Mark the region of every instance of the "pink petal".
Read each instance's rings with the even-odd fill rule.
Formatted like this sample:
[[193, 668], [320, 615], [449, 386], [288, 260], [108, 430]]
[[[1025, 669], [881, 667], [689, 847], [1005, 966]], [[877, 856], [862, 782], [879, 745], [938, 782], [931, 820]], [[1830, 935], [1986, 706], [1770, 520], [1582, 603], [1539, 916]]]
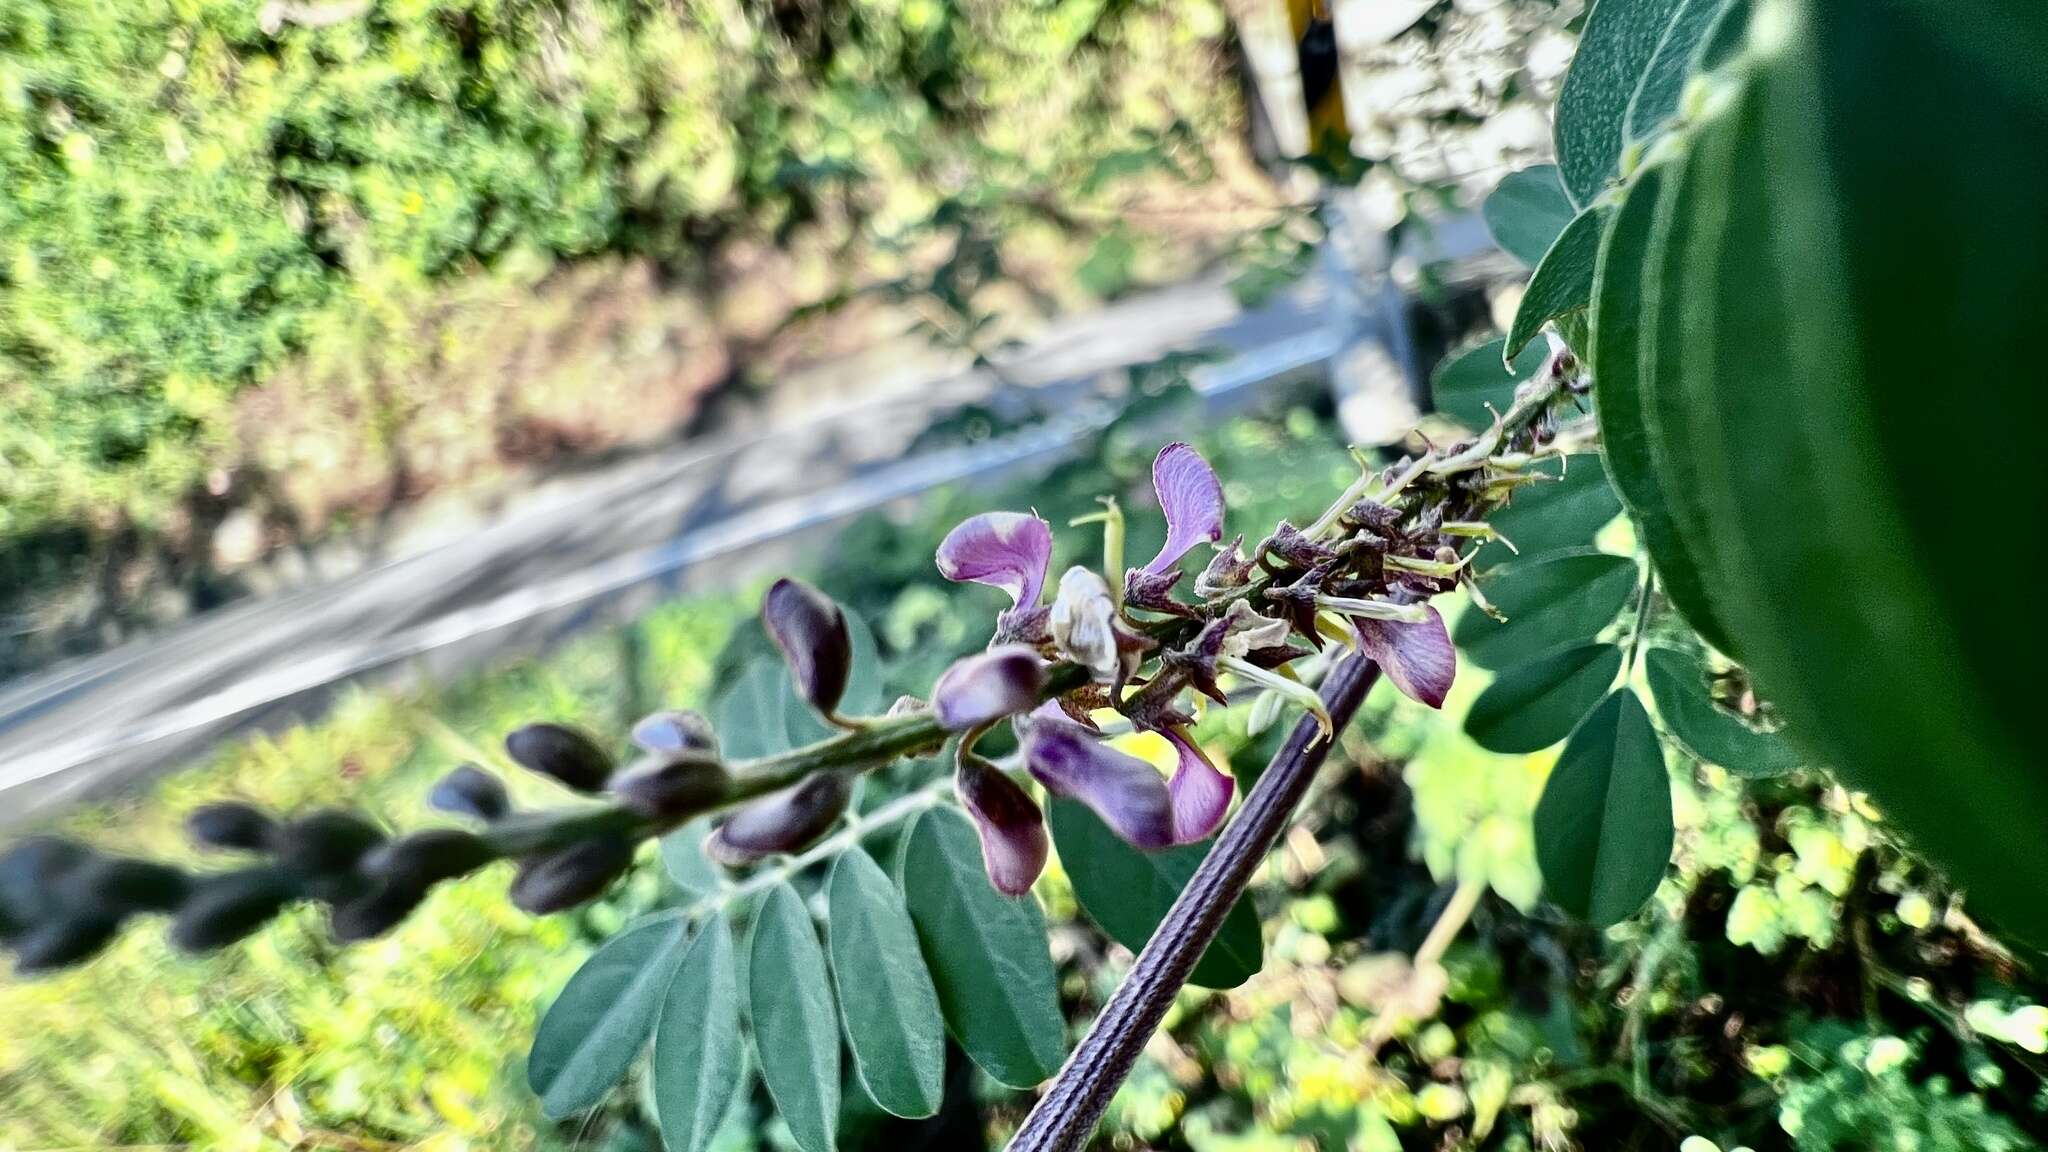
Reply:
[[1050, 525], [1034, 515], [995, 511], [974, 516], [954, 528], [940, 544], [936, 557], [939, 570], [948, 580], [975, 582], [1000, 588], [1008, 592], [1017, 606], [1035, 605], [1041, 596], [1051, 556], [1052, 544]]
[[955, 780], [957, 794], [979, 833], [986, 871], [995, 889], [1015, 897], [1027, 893], [1044, 867], [1048, 854], [1048, 840], [1040, 809], [1022, 787], [987, 762], [973, 756], [961, 757]]
[[1440, 615], [1431, 607], [1426, 621], [1406, 622], [1354, 618], [1363, 652], [1377, 663], [1401, 692], [1428, 706], [1440, 708], [1452, 686], [1457, 666], [1455, 650]]
[[1224, 503], [1222, 488], [1214, 470], [1192, 447], [1180, 441], [1162, 447], [1153, 464], [1153, 482], [1168, 528], [1167, 539], [1159, 554], [1145, 567], [1145, 572], [1157, 574], [1170, 568], [1199, 543], [1219, 541], [1223, 531]]
[[1168, 730], [1166, 735], [1178, 754], [1179, 764], [1169, 782], [1177, 843], [1191, 843], [1207, 838], [1220, 826], [1228, 809], [1234, 790], [1234, 779], [1217, 769], [1197, 746], [1179, 730]]
[[943, 673], [933, 688], [932, 706], [942, 726], [950, 731], [962, 731], [1031, 709], [1036, 703], [1045, 683], [1046, 664], [1029, 646], [1009, 643], [957, 661]]
[[1119, 837], [1141, 849], [1159, 849], [1175, 844], [1174, 804], [1166, 780], [1150, 764], [1110, 748], [1088, 729], [1063, 717], [1035, 714], [1023, 739], [1023, 754], [1030, 772], [1054, 794], [1076, 798], [1093, 810]]

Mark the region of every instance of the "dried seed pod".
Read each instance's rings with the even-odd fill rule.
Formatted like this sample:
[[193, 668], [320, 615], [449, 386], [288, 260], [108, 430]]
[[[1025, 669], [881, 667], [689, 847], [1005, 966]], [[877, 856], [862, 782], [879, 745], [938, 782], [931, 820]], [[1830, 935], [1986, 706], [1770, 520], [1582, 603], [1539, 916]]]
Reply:
[[763, 623], [788, 664], [797, 693], [819, 711], [828, 714], [835, 710], [846, 688], [851, 668], [851, 641], [844, 614], [836, 603], [811, 585], [788, 577], [776, 581], [764, 596], [761, 612]]
[[203, 806], [191, 812], [187, 817], [185, 825], [188, 836], [199, 846], [220, 849], [250, 851], [268, 851], [279, 828], [277, 821], [267, 813], [250, 804], [238, 802], [221, 802]]
[[387, 882], [375, 886], [363, 895], [334, 907], [329, 914], [329, 932], [338, 943], [354, 943], [382, 936], [394, 928], [415, 910], [425, 897], [425, 888]]
[[250, 935], [277, 914], [296, 892], [289, 878], [275, 867], [256, 867], [209, 877], [199, 883], [178, 911], [170, 932], [170, 941], [180, 950], [197, 953], [218, 949]]
[[280, 865], [303, 877], [342, 873], [352, 870], [364, 855], [385, 840], [384, 832], [362, 816], [340, 809], [324, 809], [295, 820], [278, 831], [274, 838], [274, 848]]
[[504, 784], [495, 776], [472, 764], [464, 764], [442, 777], [430, 792], [429, 802], [435, 809], [457, 815], [464, 815], [487, 821], [499, 820], [511, 811], [511, 803]]
[[111, 916], [90, 915], [52, 920], [21, 937], [14, 951], [14, 971], [20, 976], [57, 970], [83, 962], [102, 950], [120, 929], [120, 918]]
[[175, 911], [192, 890], [193, 880], [181, 869], [159, 862], [132, 858], [99, 856], [73, 869], [60, 885], [67, 905], [74, 909], [87, 909], [106, 918], [118, 918], [129, 913]]
[[51, 836], [36, 836], [19, 842], [0, 857], [0, 911], [24, 930], [66, 914], [60, 886], [70, 873], [93, 860], [97, 855], [84, 844]]
[[634, 725], [631, 732], [632, 741], [648, 753], [659, 756], [671, 756], [692, 753], [717, 754], [718, 742], [708, 719], [698, 712], [687, 710], [667, 710], [646, 715]]
[[660, 821], [681, 819], [702, 811], [724, 797], [730, 785], [730, 779], [722, 764], [713, 756], [697, 754], [678, 756], [622, 775], [613, 779], [610, 789], [625, 806], [646, 819]]
[[615, 768], [613, 758], [589, 736], [572, 728], [550, 723], [534, 723], [516, 730], [505, 738], [507, 755], [523, 767], [556, 780], [576, 791], [594, 793], [602, 789]]
[[720, 826], [705, 842], [705, 855], [728, 867], [740, 867], [770, 856], [798, 851], [824, 835], [847, 809], [851, 795], [851, 777], [840, 772], [820, 772], [794, 786], [742, 807]]
[[511, 887], [512, 903], [531, 914], [542, 915], [566, 910], [598, 897], [630, 867], [633, 860], [633, 845], [622, 839], [589, 840], [568, 848], [523, 860]]
[[453, 828], [434, 828], [411, 834], [383, 844], [365, 854], [357, 867], [361, 874], [384, 885], [392, 885], [424, 893], [433, 884], [464, 875], [496, 858], [495, 854], [482, 838], [465, 830]]

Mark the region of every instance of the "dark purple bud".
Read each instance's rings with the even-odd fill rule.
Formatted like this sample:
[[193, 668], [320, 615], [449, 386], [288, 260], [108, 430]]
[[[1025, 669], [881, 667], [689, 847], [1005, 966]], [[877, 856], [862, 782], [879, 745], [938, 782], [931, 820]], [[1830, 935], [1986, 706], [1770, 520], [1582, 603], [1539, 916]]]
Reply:
[[1034, 650], [1024, 645], [1005, 645], [956, 661], [939, 679], [933, 688], [933, 709], [941, 725], [949, 731], [965, 731], [1035, 707], [1045, 684], [1047, 666]]
[[585, 841], [562, 850], [524, 859], [509, 891], [514, 905], [534, 916], [563, 911], [596, 899], [633, 864], [633, 845], [626, 840], [609, 838]]
[[273, 846], [279, 865], [301, 877], [344, 873], [352, 870], [365, 854], [386, 840], [384, 832], [362, 816], [340, 809], [324, 809], [292, 821], [275, 834]]
[[278, 824], [270, 815], [252, 805], [238, 802], [222, 802], [203, 806], [191, 812], [186, 819], [186, 833], [198, 846], [227, 850], [270, 851], [272, 838], [278, 829]]
[[762, 602], [761, 618], [769, 634], [785, 658], [798, 694], [820, 712], [830, 714], [835, 710], [845, 690], [851, 670], [851, 640], [843, 612], [832, 599], [805, 582], [783, 577], [770, 586]]
[[209, 877], [198, 883], [175, 915], [169, 938], [179, 950], [195, 953], [212, 951], [245, 938], [279, 913], [296, 891], [287, 875], [271, 867], [257, 867]]
[[505, 748], [512, 760], [527, 769], [552, 778], [577, 792], [594, 793], [602, 789], [615, 768], [613, 758], [588, 735], [574, 729], [551, 723], [534, 723], [516, 730], [505, 738]]
[[88, 915], [62, 918], [48, 922], [21, 937], [14, 949], [13, 969], [17, 975], [25, 976], [49, 972], [75, 965], [93, 957], [108, 944], [119, 930], [120, 921], [117, 917]]
[[1230, 545], [1215, 554], [1202, 573], [1198, 575], [1194, 585], [1195, 594], [1200, 598], [1207, 599], [1243, 586], [1250, 578], [1255, 563], [1242, 551], [1243, 536], [1239, 534]]
[[1221, 485], [1213, 469], [1191, 446], [1177, 441], [1163, 447], [1153, 463], [1153, 485], [1168, 527], [1167, 538], [1159, 554], [1145, 566], [1144, 572], [1157, 574], [1169, 569], [1198, 544], [1221, 539], [1224, 514], [1224, 499]]
[[1168, 784], [1172, 804], [1175, 842], [1185, 844], [1205, 839], [1216, 831], [1226, 815], [1234, 790], [1234, 780], [1216, 768], [1199, 747], [1180, 729], [1168, 729], [1165, 734], [1178, 755], [1178, 765]]
[[1289, 522], [1283, 520], [1276, 527], [1273, 533], [1260, 543], [1257, 550], [1260, 555], [1271, 554], [1290, 566], [1310, 569], [1330, 563], [1337, 555], [1329, 548], [1312, 540]]
[[671, 710], [652, 713], [634, 724], [631, 734], [632, 741], [646, 752], [656, 755], [680, 755], [686, 753], [708, 753], [715, 756], [718, 750], [718, 742], [709, 721], [700, 713], [688, 710]]
[[1021, 747], [1030, 773], [1055, 794], [1075, 798], [1091, 808], [1120, 837], [1138, 848], [1151, 850], [1169, 846], [1176, 842], [1172, 799], [1166, 781], [1150, 764], [1110, 748], [1093, 732], [1069, 719], [1055, 707], [1047, 705], [1033, 714]]
[[189, 894], [193, 881], [184, 871], [170, 865], [142, 859], [98, 856], [68, 873], [61, 886], [67, 906], [73, 910], [86, 909], [112, 919], [137, 912], [166, 912], [175, 910]]
[[625, 806], [644, 818], [654, 821], [673, 821], [689, 817], [712, 806], [725, 797], [730, 785], [730, 779], [724, 767], [713, 755], [699, 754], [674, 754], [665, 760], [615, 777], [610, 788]]
[[501, 819], [511, 811], [511, 803], [503, 781], [473, 764], [465, 764], [449, 772], [435, 784], [428, 802], [439, 811], [490, 821]]
[[705, 841], [705, 855], [726, 867], [741, 867], [772, 855], [797, 852], [826, 834], [846, 810], [851, 799], [851, 777], [839, 772], [818, 772], [798, 784], [740, 808]]
[[381, 845], [367, 853], [360, 862], [358, 870], [371, 880], [423, 892], [434, 884], [464, 875], [496, 859], [496, 855], [482, 838], [466, 830], [453, 828], [436, 828], [413, 833]]
[[398, 883], [384, 883], [375, 886], [366, 893], [334, 907], [329, 914], [329, 932], [338, 943], [354, 943], [383, 936], [401, 923], [425, 898], [425, 889]]
[[5, 914], [3, 918], [25, 929], [69, 914], [61, 888], [69, 874], [95, 860], [96, 855], [90, 848], [74, 841], [48, 836], [37, 836], [20, 841], [0, 857], [0, 908]]
[[984, 759], [971, 755], [961, 757], [954, 780], [960, 801], [978, 830], [987, 873], [994, 888], [1007, 895], [1018, 896], [1028, 892], [1043, 869], [1049, 852], [1047, 833], [1039, 806], [1021, 786]]
[[1401, 692], [1433, 708], [1440, 708], [1453, 684], [1457, 666], [1455, 649], [1439, 614], [1430, 607], [1427, 621], [1407, 622], [1366, 618], [1354, 619], [1362, 652], [1376, 662]]
[[1147, 610], [1194, 618], [1197, 614], [1190, 608], [1174, 599], [1170, 592], [1184, 574], [1177, 568], [1171, 568], [1158, 574], [1141, 569], [1127, 570], [1125, 577], [1125, 601], [1127, 605]]
[[1036, 516], [1007, 512], [991, 512], [972, 517], [954, 528], [941, 543], [936, 556], [938, 568], [946, 579], [957, 582], [975, 582], [1003, 589], [1010, 594], [1014, 607], [1034, 607], [1041, 596], [1052, 553], [1051, 525]]

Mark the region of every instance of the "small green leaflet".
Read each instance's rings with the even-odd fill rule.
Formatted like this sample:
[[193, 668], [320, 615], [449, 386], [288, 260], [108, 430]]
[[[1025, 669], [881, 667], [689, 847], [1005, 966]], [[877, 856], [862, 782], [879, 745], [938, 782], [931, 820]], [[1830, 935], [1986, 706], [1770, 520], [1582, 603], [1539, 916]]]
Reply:
[[1087, 257], [1075, 271], [1075, 277], [1090, 294], [1100, 298], [1114, 297], [1128, 287], [1131, 281], [1136, 249], [1129, 237], [1119, 228], [1113, 227], [1095, 241]]
[[1614, 691], [1572, 734], [1548, 780], [1534, 817], [1537, 854], [1549, 898], [1568, 912], [1604, 927], [1628, 918], [1654, 893], [1670, 859], [1674, 836], [1670, 784], [1660, 744], [1636, 694], [1625, 688]]
[[1596, 199], [1608, 181], [1617, 175], [1625, 143], [1625, 125], [1629, 104], [1655, 54], [1680, 0], [1598, 0], [1585, 20], [1577, 51], [1559, 94], [1555, 115], [1555, 148], [1562, 179], [1575, 204], [1583, 208]]
[[[1109, 936], [1135, 952], [1142, 949], [1211, 848], [1212, 840], [1156, 852], [1141, 852], [1119, 840], [1087, 806], [1067, 798], [1052, 798], [1047, 814], [1051, 834], [1081, 906]], [[1257, 973], [1263, 964], [1261, 926], [1248, 899], [1240, 897], [1192, 973], [1191, 983], [1212, 988], [1233, 988]]]
[[710, 1146], [742, 1085], [746, 1062], [741, 1036], [735, 953], [730, 925], [723, 913], [708, 920], [692, 940], [668, 989], [655, 1037], [651, 1084], [661, 1135], [667, 1152], [702, 1152]]
[[[1511, 323], [1504, 348], [1504, 358], [1520, 354], [1548, 322], [1581, 319], [1590, 302], [1595, 266], [1608, 211], [1597, 207], [1586, 210], [1572, 220], [1544, 256], [1532, 276]], [[1573, 333], [1567, 332], [1568, 343]]]
[[1465, 724], [1466, 731], [1479, 746], [1500, 753], [1532, 753], [1566, 738], [1611, 688], [1622, 666], [1622, 650], [1612, 644], [1590, 643], [1569, 647], [1504, 670], [1473, 704]]
[[1749, 778], [1765, 778], [1781, 775], [1799, 766], [1802, 760], [1795, 748], [1778, 734], [1757, 731], [1715, 705], [1707, 690], [1704, 666], [1692, 655], [1664, 647], [1647, 650], [1644, 659], [1646, 678], [1664, 725], [1696, 758], [1722, 766], [1737, 775]]
[[720, 875], [703, 854], [701, 846], [712, 830], [713, 821], [708, 816], [695, 819], [662, 836], [659, 842], [660, 855], [667, 874], [687, 901], [701, 900], [717, 892], [722, 885]]
[[887, 874], [862, 850], [855, 848], [841, 855], [833, 865], [827, 885], [831, 971], [857, 1078], [871, 1100], [890, 1114], [914, 1119], [935, 1114], [943, 1100], [945, 1053], [944, 1025], [936, 992], [921, 953], [914, 926]]
[[710, 718], [719, 738], [721, 754], [731, 762], [776, 754], [792, 747], [784, 720], [785, 700], [792, 695], [787, 671], [777, 659], [757, 659], [711, 704]]
[[1482, 205], [1482, 214], [1491, 236], [1502, 249], [1528, 267], [1534, 268], [1576, 213], [1555, 166], [1544, 164], [1512, 173], [1503, 178]]
[[823, 951], [801, 897], [785, 882], [769, 890], [759, 906], [750, 939], [748, 967], [749, 1005], [756, 1054], [765, 1085], [802, 1152], [834, 1152], [840, 1105], [840, 1045], [838, 1021]]
[[556, 1119], [596, 1106], [620, 1082], [654, 1029], [665, 993], [682, 957], [687, 925], [677, 916], [649, 920], [610, 939], [576, 972], [540, 1022], [528, 1060], [528, 1080], [546, 1115]]
[[1443, 361], [1432, 376], [1431, 389], [1434, 408], [1476, 431], [1489, 427], [1496, 415], [1504, 415], [1511, 407], [1517, 385], [1534, 378], [1548, 360], [1548, 348], [1533, 344], [1503, 369], [1505, 339], [1495, 339], [1470, 348]]
[[1580, 453], [1561, 460], [1546, 460], [1531, 470], [1549, 478], [1523, 487], [1514, 492], [1509, 505], [1488, 519], [1507, 541], [1486, 543], [1474, 560], [1475, 569], [1482, 572], [1519, 557], [1531, 558], [1564, 549], [1590, 546], [1598, 532], [1620, 514], [1621, 505], [1598, 453]]
[[1691, 65], [1691, 74], [1698, 75], [1715, 70], [1734, 58], [1745, 44], [1754, 6], [1752, 0], [1725, 0], [1722, 8], [1697, 45]]
[[1065, 1053], [1064, 1026], [1042, 910], [1028, 894], [1015, 900], [1000, 895], [985, 878], [978, 839], [966, 815], [942, 806], [920, 815], [905, 834], [897, 862], [897, 877], [938, 995], [948, 1031], [982, 1070], [1005, 1086], [1026, 1089], [1055, 1073]]
[[1652, 138], [1677, 111], [1681, 94], [1702, 40], [1722, 14], [1724, 0], [1682, 0], [1670, 20], [1628, 106], [1624, 135], [1631, 145]]
[[1612, 622], [1634, 592], [1639, 576], [1636, 564], [1629, 558], [1587, 549], [1564, 551], [1503, 564], [1478, 578], [1481, 591], [1508, 619], [1499, 622], [1476, 610], [1463, 613], [1454, 632], [1458, 647], [1481, 668], [1500, 669], [1529, 660], [1553, 649], [1592, 639]]

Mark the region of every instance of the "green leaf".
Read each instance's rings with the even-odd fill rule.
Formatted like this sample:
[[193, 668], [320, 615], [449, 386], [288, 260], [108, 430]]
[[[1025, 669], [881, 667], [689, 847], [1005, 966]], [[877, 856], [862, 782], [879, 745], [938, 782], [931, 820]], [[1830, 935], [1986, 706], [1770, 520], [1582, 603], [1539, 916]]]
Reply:
[[721, 876], [702, 852], [702, 845], [712, 830], [714, 821], [708, 816], [694, 819], [660, 838], [659, 851], [665, 870], [686, 901], [701, 900], [717, 892], [722, 885]]
[[1653, 58], [1680, 0], [1598, 0], [1585, 20], [1577, 51], [1559, 94], [1555, 115], [1555, 148], [1562, 179], [1575, 204], [1583, 208], [1592, 203], [1618, 171], [1625, 142], [1625, 125], [1629, 104]]
[[1533, 274], [1518, 307], [1506, 339], [1504, 357], [1520, 354], [1546, 323], [1581, 317], [1589, 306], [1596, 261], [1608, 211], [1603, 208], [1591, 208], [1574, 218], [1546, 253]]
[[1534, 817], [1537, 854], [1549, 898], [1565, 910], [1602, 927], [1630, 917], [1655, 891], [1668, 865], [1674, 840], [1670, 784], [1661, 749], [1646, 712], [1634, 693], [1624, 688], [1614, 692], [1573, 732], [1549, 778]]
[[1113, 297], [1130, 285], [1136, 253], [1135, 247], [1121, 229], [1113, 228], [1097, 238], [1085, 260], [1075, 271], [1075, 277], [1090, 294], [1099, 298]]
[[802, 898], [786, 882], [769, 889], [760, 905], [751, 933], [748, 962], [749, 1010], [757, 1059], [770, 1095], [802, 1152], [833, 1152], [840, 1106], [840, 1046], [838, 1022], [825, 956]]
[[659, 1129], [667, 1152], [702, 1152], [710, 1146], [742, 1085], [746, 1061], [740, 1033], [740, 1002], [731, 927], [722, 913], [702, 925], [685, 953], [665, 998], [655, 1036], [651, 1078]]
[[[850, 644], [851, 664], [847, 685], [842, 694], [839, 710], [845, 716], [872, 716], [884, 712], [884, 674], [875, 638], [869, 624], [849, 611], [846, 618]], [[799, 747], [825, 738], [836, 733], [797, 693], [787, 671], [783, 669], [778, 694], [787, 748]]]
[[1491, 236], [1502, 249], [1528, 267], [1534, 268], [1576, 212], [1565, 190], [1556, 166], [1545, 164], [1511, 173], [1502, 179], [1482, 205], [1482, 214]]
[[1478, 745], [1496, 753], [1533, 753], [1566, 738], [1609, 691], [1621, 669], [1623, 654], [1619, 647], [1605, 643], [1589, 643], [1569, 647], [1504, 670], [1474, 702], [1464, 724], [1467, 732]]
[[916, 930], [892, 881], [866, 853], [856, 848], [841, 855], [834, 863], [827, 886], [829, 939], [833, 978], [856, 1075], [870, 1099], [890, 1114], [915, 1119], [935, 1114], [943, 1100], [946, 1034], [937, 995], [918, 945]]
[[1596, 453], [1582, 453], [1560, 460], [1546, 460], [1532, 471], [1555, 478], [1518, 489], [1508, 506], [1493, 515], [1489, 521], [1519, 552], [1499, 540], [1485, 545], [1473, 562], [1480, 572], [1521, 557], [1533, 558], [1563, 549], [1590, 546], [1598, 532], [1620, 514], [1621, 502], [1607, 476], [1601, 457]]
[[985, 879], [977, 835], [965, 815], [943, 806], [920, 815], [906, 833], [897, 863], [897, 876], [935, 986], [949, 1033], [984, 1072], [1007, 1087], [1029, 1088], [1052, 1076], [1065, 1054], [1064, 1026], [1042, 910], [1030, 896], [1004, 898]]
[[1719, 68], [1737, 55], [1746, 42], [1748, 29], [1754, 10], [1753, 0], [1724, 0], [1722, 8], [1697, 45], [1691, 65], [1691, 75], [1701, 75]]
[[1716, 705], [1708, 692], [1705, 667], [1692, 655], [1668, 648], [1652, 648], [1644, 654], [1645, 676], [1664, 724], [1695, 758], [1719, 765], [1742, 777], [1765, 778], [1784, 774], [1801, 765], [1799, 752], [1779, 734], [1758, 731]]
[[1636, 564], [1628, 558], [1590, 550], [1574, 550], [1503, 564], [1478, 578], [1481, 591], [1508, 620], [1496, 621], [1478, 611], [1468, 611], [1460, 617], [1455, 634], [1458, 646], [1480, 667], [1498, 669], [1529, 660], [1550, 650], [1591, 639], [1612, 622], [1634, 592], [1639, 575]]
[[548, 1117], [558, 1118], [596, 1106], [620, 1082], [654, 1029], [664, 995], [683, 953], [687, 927], [679, 917], [662, 917], [635, 926], [608, 941], [576, 972], [540, 1022], [528, 1060], [528, 1081]]
[[[1072, 799], [1052, 798], [1047, 814], [1052, 836], [1082, 909], [1113, 939], [1136, 952], [1143, 948], [1208, 852], [1214, 840], [1153, 852], [1141, 852], [1122, 841], [1086, 806]], [[1259, 971], [1263, 963], [1261, 928], [1253, 907], [1241, 896], [1192, 973], [1191, 983], [1212, 988], [1234, 988]]]
[[784, 717], [786, 701], [793, 696], [786, 669], [776, 659], [755, 660], [711, 705], [710, 716], [723, 756], [730, 760], [742, 760], [777, 754], [793, 747]]
[[1677, 111], [1681, 94], [1702, 40], [1723, 13], [1725, 0], [1682, 0], [1670, 20], [1628, 106], [1625, 122], [1625, 138], [1633, 146], [1655, 135]]
[[1548, 348], [1532, 344], [1507, 367], [1503, 367], [1505, 339], [1495, 339], [1470, 348], [1442, 362], [1433, 375], [1431, 389], [1434, 407], [1475, 431], [1489, 427], [1496, 414], [1505, 414], [1511, 407], [1517, 385], [1534, 378], [1548, 361]]

